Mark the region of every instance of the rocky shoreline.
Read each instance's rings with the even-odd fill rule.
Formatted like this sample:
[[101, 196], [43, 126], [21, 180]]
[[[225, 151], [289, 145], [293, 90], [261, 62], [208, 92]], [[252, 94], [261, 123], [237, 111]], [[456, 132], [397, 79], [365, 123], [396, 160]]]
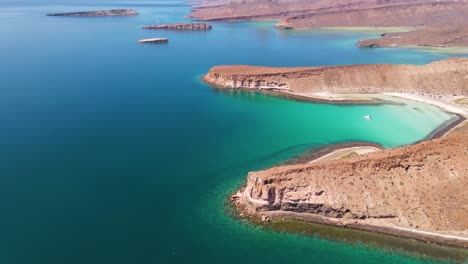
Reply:
[[[450, 193], [448, 198], [445, 190], [444, 194], [434, 193], [433, 187], [439, 191], [449, 187], [452, 192], [468, 182], [468, 175], [462, 175], [453, 182], [438, 186], [446, 180], [434, 179], [428, 183], [420, 178], [425, 178], [424, 173], [434, 178], [434, 168], [426, 169], [428, 156], [445, 157], [448, 151], [456, 161], [451, 163], [459, 173], [464, 171], [468, 162], [463, 160], [463, 155], [468, 150], [464, 147], [468, 142], [468, 127], [463, 127], [458, 129], [450, 136], [392, 150], [386, 150], [360, 157], [309, 164], [282, 166], [258, 172], [249, 173], [247, 185], [230, 199], [242, 214], [256, 217], [264, 221], [287, 218], [329, 225], [376, 232], [404, 238], [409, 238], [437, 244], [464, 248], [468, 248], [468, 234], [464, 233], [468, 224], [464, 219], [467, 210], [464, 205], [468, 198], [461, 192]], [[420, 199], [421, 204], [415, 205], [406, 201], [416, 198], [421, 199], [419, 191], [428, 193], [437, 205], [427, 204]], [[398, 189], [399, 196], [389, 197], [388, 204], [385, 199], [378, 199], [379, 195], [392, 196], [395, 188], [419, 193], [415, 196]], [[461, 208], [446, 208], [438, 199], [457, 201]], [[413, 174], [414, 179], [399, 180], [399, 169]], [[442, 212], [449, 215], [439, 216], [442, 220], [423, 215], [433, 211]], [[363, 178], [369, 167], [376, 164], [372, 170], [375, 176]], [[382, 182], [399, 182], [397, 187], [393, 184], [378, 185]], [[413, 166], [424, 172], [412, 172]], [[364, 200], [360, 203], [354, 203], [354, 199]], [[419, 186], [423, 181], [429, 186]], [[335, 175], [334, 170], [343, 171]], [[359, 183], [354, 185], [356, 176]], [[453, 172], [454, 167], [446, 169]], [[377, 206], [382, 202], [386, 206]], [[386, 166], [379, 166], [384, 161]], [[378, 178], [377, 182], [371, 178]], [[340, 191], [343, 187], [347, 191]], [[365, 197], [360, 196], [364, 193]]]

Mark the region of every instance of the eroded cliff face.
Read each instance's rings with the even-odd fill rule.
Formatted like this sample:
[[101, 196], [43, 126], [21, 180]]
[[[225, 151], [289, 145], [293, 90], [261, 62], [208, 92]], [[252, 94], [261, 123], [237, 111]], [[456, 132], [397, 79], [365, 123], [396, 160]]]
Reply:
[[309, 28], [332, 27], [394, 27], [439, 25], [448, 23], [453, 24], [466, 24], [468, 15], [468, 2], [437, 2], [417, 4], [405, 4], [370, 8], [325, 12], [318, 12], [285, 18], [276, 25], [281, 28]]
[[437, 94], [449, 94], [468, 95], [468, 59], [449, 59], [421, 66], [411, 65], [362, 65], [319, 67], [285, 68], [260, 67], [252, 66], [218, 66], [211, 69], [208, 74], [203, 77], [204, 81], [214, 86], [225, 88], [264, 89], [283, 90], [296, 93], [309, 93], [326, 92], [340, 94], [367, 94], [389, 92], [404, 92], [413, 91]]
[[262, 171], [249, 173], [246, 187], [237, 197], [239, 203], [252, 213], [258, 214], [283, 212], [282, 217], [317, 220], [316, 216], [323, 217], [334, 223], [345, 224], [349, 223], [385, 227], [405, 228], [442, 234], [449, 234], [468, 238], [468, 194], [466, 187], [468, 183], [468, 128], [463, 131], [444, 138], [395, 149], [388, 150], [348, 159], [308, 164], [276, 167]]

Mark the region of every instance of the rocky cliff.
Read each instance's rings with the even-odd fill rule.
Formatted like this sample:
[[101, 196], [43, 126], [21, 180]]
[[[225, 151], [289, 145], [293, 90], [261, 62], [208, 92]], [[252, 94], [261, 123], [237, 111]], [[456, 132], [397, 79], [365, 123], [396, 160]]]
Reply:
[[465, 188], [468, 184], [468, 128], [466, 127], [447, 137], [400, 148], [378, 152], [348, 159], [300, 165], [284, 166], [249, 173], [246, 187], [234, 197], [235, 202], [249, 213], [271, 217], [287, 217], [329, 224], [365, 229], [441, 243], [468, 247], [468, 193]]
[[204, 23], [177, 23], [175, 24], [170, 24], [156, 25], [146, 26], [142, 28], [145, 29], [156, 29], [175, 30], [199, 31], [210, 30], [211, 30], [212, 26], [208, 24]]
[[311, 93], [326, 92], [338, 94], [367, 94], [389, 92], [403, 92], [414, 91], [435, 94], [449, 94], [468, 95], [468, 59], [457, 58], [434, 62], [429, 64], [420, 66], [412, 65], [390, 65], [386, 64], [374, 65], [361, 65], [316, 67], [282, 68], [247, 66], [220, 66], [214, 67], [202, 78], [207, 83], [217, 87], [226, 88], [267, 89], [285, 91], [295, 93]]
[[107, 16], [129, 16], [138, 15], [138, 12], [132, 9], [116, 9], [114, 10], [91, 11], [79, 12], [57, 13], [49, 14], [46, 16], [73, 16], [86, 17]]

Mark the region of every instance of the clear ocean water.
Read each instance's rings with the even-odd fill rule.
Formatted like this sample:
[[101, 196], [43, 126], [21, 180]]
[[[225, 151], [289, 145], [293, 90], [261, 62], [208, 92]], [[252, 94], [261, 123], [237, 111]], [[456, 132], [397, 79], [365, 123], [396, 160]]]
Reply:
[[[402, 105], [364, 106], [341, 106], [290, 101], [254, 93], [214, 90], [201, 82], [199, 77], [213, 66], [221, 64], [245, 64], [277, 66], [326, 65], [368, 63], [424, 63], [459, 55], [400, 49], [359, 49], [354, 44], [358, 39], [378, 34], [340, 31], [280, 31], [273, 29], [270, 22], [246, 23], [213, 23], [214, 29], [209, 32], [144, 31], [143, 25], [184, 21], [190, 6], [178, 1], [142, 1], [0, 0], [0, 263], [273, 263], [427, 263], [435, 260], [403, 251], [277, 231], [259, 227], [232, 218], [225, 210], [226, 197], [243, 183], [247, 172], [278, 164], [308, 149], [326, 144], [360, 140], [376, 142], [388, 148], [404, 145], [420, 140], [453, 116], [434, 107], [412, 102]], [[134, 8], [140, 12], [140, 16], [88, 18], [46, 17], [45, 13], [105, 9]], [[150, 37], [168, 37], [170, 42], [164, 45], [140, 45], [136, 40]], [[374, 121], [366, 122], [362, 116], [373, 114]]]

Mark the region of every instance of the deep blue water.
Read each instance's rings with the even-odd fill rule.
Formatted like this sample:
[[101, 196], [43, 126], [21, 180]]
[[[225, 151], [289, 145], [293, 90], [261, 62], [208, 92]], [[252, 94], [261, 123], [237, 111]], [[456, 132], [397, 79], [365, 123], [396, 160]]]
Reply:
[[[139, 28], [143, 25], [184, 21], [190, 8], [181, 1], [141, 1], [1, 0], [0, 5], [0, 251], [0, 263], [267, 263], [344, 263], [416, 263], [430, 260], [377, 248], [261, 229], [231, 218], [223, 209], [227, 195], [240, 185], [248, 172], [277, 164], [312, 147], [353, 140], [373, 141], [392, 148], [419, 140], [452, 116], [433, 107], [410, 102], [405, 106], [339, 106], [294, 102], [253, 93], [216, 91], [201, 83], [199, 77], [213, 66], [221, 64], [245, 64], [279, 66], [324, 65], [370, 63], [424, 63], [457, 55], [398, 49], [359, 49], [353, 44], [359, 39], [377, 34], [336, 31], [279, 31], [272, 28], [272, 23], [213, 23], [214, 29], [209, 32], [146, 31]], [[140, 12], [140, 16], [92, 18], [46, 17], [45, 13], [133, 7]], [[148, 37], [169, 37], [168, 45], [141, 45], [135, 41]], [[362, 122], [362, 116], [370, 112], [376, 118], [372, 123]]]

